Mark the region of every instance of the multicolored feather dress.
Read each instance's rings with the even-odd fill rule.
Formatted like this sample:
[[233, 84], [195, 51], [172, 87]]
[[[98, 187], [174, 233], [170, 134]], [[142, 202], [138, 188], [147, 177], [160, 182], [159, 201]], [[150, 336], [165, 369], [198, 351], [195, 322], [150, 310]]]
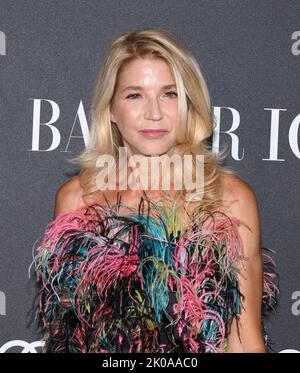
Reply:
[[[145, 352], [177, 353], [184, 352], [227, 352], [227, 338], [233, 318], [241, 313], [243, 295], [239, 290], [238, 275], [240, 266], [244, 259], [242, 241], [237, 229], [242, 222], [237, 218], [230, 218], [222, 212], [216, 210], [212, 212], [200, 207], [187, 224], [180, 214], [178, 204], [174, 202], [164, 206], [142, 196], [138, 210], [128, 208], [126, 213], [118, 212], [122, 202], [112, 206], [94, 205], [81, 210], [62, 213], [49, 223], [38, 247], [34, 261], [38, 287], [37, 315], [44, 333], [44, 352], [95, 352], [122, 353]], [[274, 308], [277, 302], [278, 289], [271, 250], [261, 248], [265, 267], [262, 303], [263, 314]], [[262, 322], [266, 346], [268, 347], [268, 339]]]

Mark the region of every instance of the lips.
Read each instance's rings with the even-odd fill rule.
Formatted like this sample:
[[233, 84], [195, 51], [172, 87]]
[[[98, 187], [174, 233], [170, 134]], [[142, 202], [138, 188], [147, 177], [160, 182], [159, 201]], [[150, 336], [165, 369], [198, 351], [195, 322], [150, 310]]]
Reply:
[[169, 132], [165, 130], [155, 129], [147, 129], [139, 131], [144, 137], [151, 138], [156, 138], [161, 137], [167, 134]]

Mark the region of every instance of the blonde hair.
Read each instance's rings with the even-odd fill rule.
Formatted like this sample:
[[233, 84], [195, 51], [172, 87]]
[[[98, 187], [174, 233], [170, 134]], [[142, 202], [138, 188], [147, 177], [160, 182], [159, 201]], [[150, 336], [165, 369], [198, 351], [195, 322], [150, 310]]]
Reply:
[[[208, 141], [213, 135], [214, 122], [212, 114], [210, 97], [206, 83], [198, 63], [195, 58], [187, 48], [167, 31], [159, 29], [147, 29], [121, 33], [113, 42], [106, 54], [95, 85], [89, 117], [90, 127], [90, 138], [88, 144], [81, 154], [69, 161], [80, 166], [79, 176], [81, 185], [88, 195], [97, 190], [96, 183], [96, 177], [99, 173], [99, 169], [96, 165], [97, 158], [101, 155], [106, 154], [112, 155], [117, 161], [119, 152], [119, 147], [124, 146], [122, 139], [117, 127], [110, 119], [110, 109], [120, 72], [125, 68], [127, 63], [137, 58], [162, 58], [167, 62], [177, 86], [178, 100], [179, 121], [176, 130], [177, 143], [168, 151], [168, 155], [177, 154], [181, 155], [188, 154], [195, 156], [199, 154], [204, 155], [204, 192], [201, 202], [211, 209], [220, 205], [223, 200], [223, 190], [222, 175], [235, 173], [232, 169], [221, 164], [226, 157], [227, 148], [217, 154], [213, 152]], [[180, 196], [185, 197], [187, 191], [183, 189], [178, 192]], [[193, 162], [192, 174], [195, 175], [197, 162]]]

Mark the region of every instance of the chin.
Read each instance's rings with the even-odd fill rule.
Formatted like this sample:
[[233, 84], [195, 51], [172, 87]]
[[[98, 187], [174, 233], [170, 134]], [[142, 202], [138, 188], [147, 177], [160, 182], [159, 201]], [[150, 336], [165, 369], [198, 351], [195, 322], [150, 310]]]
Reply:
[[157, 149], [156, 149], [153, 147], [152, 146], [150, 150], [143, 148], [144, 149], [140, 149], [140, 154], [147, 156], [160, 156], [165, 154], [169, 151], [170, 147], [166, 148], [165, 147], [161, 147]]
[[161, 156], [167, 153], [167, 151], [162, 151], [154, 152], [152, 151], [148, 153], [142, 152], [140, 153], [143, 155], [149, 157], [153, 156], [154, 157]]

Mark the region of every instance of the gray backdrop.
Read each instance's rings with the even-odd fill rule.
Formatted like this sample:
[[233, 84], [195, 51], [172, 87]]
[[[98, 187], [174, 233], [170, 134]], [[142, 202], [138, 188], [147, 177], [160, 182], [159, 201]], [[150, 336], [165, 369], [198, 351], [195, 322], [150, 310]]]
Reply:
[[[120, 32], [143, 28], [164, 28], [185, 42], [198, 59], [208, 84], [216, 117], [220, 119], [220, 141], [228, 143], [231, 151], [228, 161], [255, 190], [260, 208], [262, 235], [262, 244], [276, 251], [277, 269], [280, 275], [280, 306], [266, 323], [275, 353], [289, 349], [300, 350], [300, 293], [299, 166], [300, 162], [299, 141], [300, 104], [299, 100], [300, 44], [300, 1], [211, 1], [154, 0], [126, 1], [98, 0], [82, 1], [0, 1], [0, 45], [1, 197], [0, 302], [0, 352], [39, 351], [40, 336], [32, 317], [31, 307], [34, 297], [34, 281], [28, 278], [28, 268], [31, 262], [34, 242], [43, 234], [46, 224], [52, 218], [55, 192], [60, 185], [79, 170], [66, 159], [79, 153], [85, 145], [82, 131], [90, 106], [92, 88], [105, 51], [112, 41]], [[48, 126], [38, 123], [50, 123], [57, 128], [56, 132]]]

